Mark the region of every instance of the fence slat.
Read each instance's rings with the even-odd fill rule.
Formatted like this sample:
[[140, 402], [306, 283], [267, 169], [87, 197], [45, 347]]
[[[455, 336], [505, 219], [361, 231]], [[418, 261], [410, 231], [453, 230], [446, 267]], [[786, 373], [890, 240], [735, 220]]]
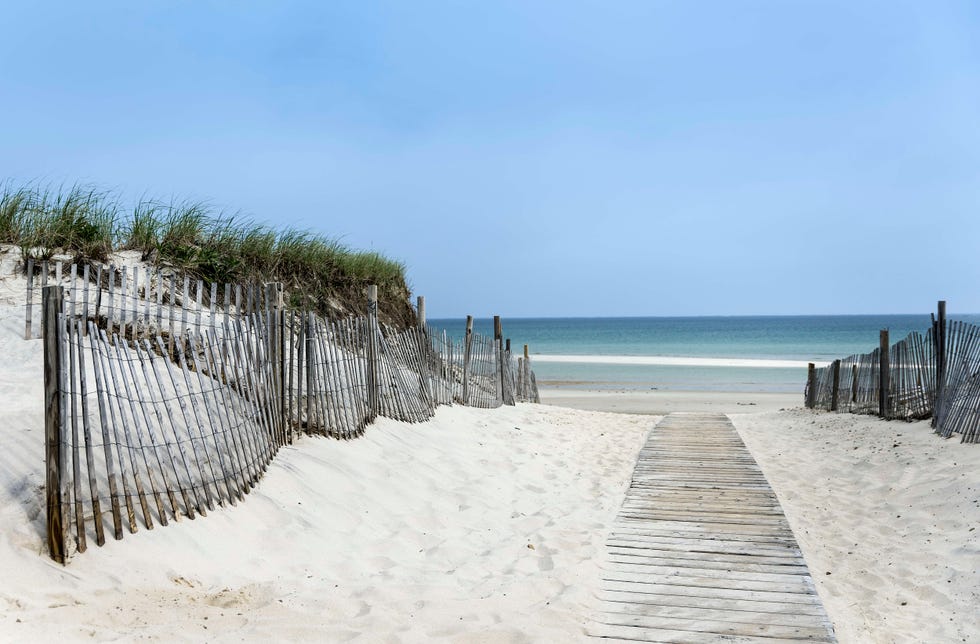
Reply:
[[[159, 485], [157, 485], [148, 458], [148, 450], [143, 440], [139, 413], [141, 410], [146, 423], [145, 427], [151, 432], [151, 425], [145, 417], [145, 407], [130, 388], [130, 380], [138, 382], [132, 369], [132, 358], [128, 353], [127, 349], [124, 353], [125, 341], [124, 336], [117, 336], [114, 340], [115, 355], [117, 359], [119, 374], [129, 403], [132, 422], [132, 427], [125, 423], [126, 435], [133, 458], [134, 474], [137, 484], [144, 513], [148, 515], [145, 493], [138, 475], [140, 460], [137, 455], [141, 457], [142, 464], [146, 473], [151, 495], [155, 500], [161, 525], [167, 526], [168, 522]], [[129, 379], [123, 369], [123, 365], [128, 365], [130, 372]], [[147, 519], [147, 527], [152, 530], [152, 522]], [[154, 449], [158, 466], [160, 465], [159, 458]], [[155, 444], [156, 440], [151, 440], [151, 446]], [[122, 418], [122, 408], [119, 414]], [[136, 441], [131, 437], [135, 435]], [[119, 391], [117, 384], [115, 389]]]
[[108, 425], [108, 419], [105, 400], [110, 395], [102, 378], [101, 364], [98, 358], [100, 352], [97, 347], [98, 328], [93, 321], [88, 323], [90, 349], [93, 359], [93, 370], [96, 382], [96, 391], [104, 455], [106, 466], [115, 539], [119, 540], [123, 538], [120, 501], [112, 451], [112, 442]]
[[[115, 401], [115, 405], [109, 405], [121, 475], [125, 492], [128, 485], [126, 475], [130, 472], [136, 489], [137, 499], [143, 514], [145, 527], [150, 531], [154, 526], [142, 481], [139, 472], [136, 443], [133, 439], [130, 426], [126, 419], [123, 404], [123, 396], [115, 395], [110, 398]], [[105, 358], [104, 367], [114, 392], [122, 393], [123, 389], [119, 385], [106, 332], [102, 330], [100, 337], [102, 346], [101, 353]], [[130, 511], [130, 532], [134, 534], [137, 530], [135, 512], [129, 507]], [[119, 342], [122, 335], [115, 335], [114, 341]], [[117, 425], [115, 413], [119, 413]], [[125, 312], [125, 301], [121, 309]]]

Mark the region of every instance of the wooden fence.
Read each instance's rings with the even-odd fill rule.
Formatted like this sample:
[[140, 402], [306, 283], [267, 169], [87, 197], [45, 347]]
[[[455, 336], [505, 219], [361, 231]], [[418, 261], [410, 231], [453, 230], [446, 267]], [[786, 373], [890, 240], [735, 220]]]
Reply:
[[[107, 528], [117, 540], [126, 533], [204, 514], [218, 506], [237, 503], [254, 487], [281, 446], [292, 442], [300, 432], [346, 439], [358, 437], [378, 415], [415, 423], [431, 417], [438, 405], [461, 404], [487, 408], [539, 399], [527, 356], [515, 360], [503, 340], [498, 319], [494, 339], [469, 333], [460, 344], [426, 327], [421, 297], [419, 326], [398, 330], [378, 323], [376, 288], [369, 288], [367, 317], [328, 321], [310, 312], [284, 309], [281, 286], [205, 288], [184, 278], [182, 294], [174, 277], [148, 275], [143, 283], [128, 281], [126, 270], [105, 269], [99, 276], [72, 267], [70, 275], [54, 275], [54, 285], [44, 287], [37, 332], [44, 341], [48, 544], [51, 557], [64, 564], [72, 550], [83, 552], [91, 541], [103, 546]], [[31, 309], [28, 305], [26, 335], [34, 338]], [[103, 288], [88, 289], [91, 278]]]
[[913, 332], [895, 344], [890, 344], [888, 330], [880, 331], [879, 346], [870, 353], [848, 356], [822, 368], [810, 365], [805, 397], [807, 407], [832, 411], [873, 414], [883, 418], [912, 420], [930, 418], [937, 433], [947, 438], [958, 432], [965, 443], [980, 443], [980, 327], [964, 322], [946, 320], [945, 302], [940, 302], [938, 314], [925, 334]]

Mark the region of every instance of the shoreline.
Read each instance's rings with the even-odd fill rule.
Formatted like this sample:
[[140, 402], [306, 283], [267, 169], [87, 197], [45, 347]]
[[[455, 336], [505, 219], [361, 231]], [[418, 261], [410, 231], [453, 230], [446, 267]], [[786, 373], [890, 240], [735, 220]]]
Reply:
[[531, 359], [536, 363], [626, 365], [655, 366], [707, 367], [765, 368], [770, 369], [806, 369], [809, 363], [814, 363], [817, 367], [828, 366], [829, 362], [823, 361], [765, 358], [735, 357], [672, 356], [650, 355], [617, 355], [613, 354], [589, 355], [542, 354], [532, 354]]
[[553, 406], [589, 411], [601, 411], [618, 413], [661, 416], [673, 412], [711, 412], [735, 414], [771, 412], [803, 407], [803, 393], [699, 391], [662, 390], [652, 391], [622, 390], [613, 391], [603, 390], [577, 390], [541, 387], [539, 391], [542, 404]]

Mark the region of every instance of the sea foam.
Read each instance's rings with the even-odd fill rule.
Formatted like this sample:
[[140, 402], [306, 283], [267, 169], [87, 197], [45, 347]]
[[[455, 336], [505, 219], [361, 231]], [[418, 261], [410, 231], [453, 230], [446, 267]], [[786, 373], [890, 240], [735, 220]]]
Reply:
[[[627, 365], [669, 366], [761, 368], [790, 368], [794, 369], [807, 368], [808, 361], [769, 359], [729, 358], [659, 356], [592, 355], [560, 355], [532, 354], [532, 361], [557, 363], [600, 364]], [[814, 363], [816, 367], [827, 366], [825, 362]]]

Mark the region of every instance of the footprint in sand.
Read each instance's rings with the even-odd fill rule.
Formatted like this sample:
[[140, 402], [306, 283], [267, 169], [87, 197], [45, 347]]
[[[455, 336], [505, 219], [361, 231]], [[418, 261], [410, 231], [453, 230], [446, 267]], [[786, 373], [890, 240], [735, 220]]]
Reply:
[[358, 611], [354, 616], [356, 618], [362, 617], [368, 615], [371, 611], [371, 606], [365, 602], [362, 602]]
[[171, 581], [175, 584], [184, 586], [190, 588], [194, 588], [198, 585], [195, 581], [189, 580], [181, 576], [175, 576], [171, 577]]
[[391, 559], [384, 556], [376, 556], [369, 559], [368, 562], [372, 568], [381, 571], [390, 569], [398, 565]]
[[204, 601], [211, 606], [221, 608], [231, 608], [246, 605], [252, 608], [264, 607], [272, 601], [275, 595], [271, 588], [252, 584], [237, 589], [223, 588], [220, 592], [209, 594]]

